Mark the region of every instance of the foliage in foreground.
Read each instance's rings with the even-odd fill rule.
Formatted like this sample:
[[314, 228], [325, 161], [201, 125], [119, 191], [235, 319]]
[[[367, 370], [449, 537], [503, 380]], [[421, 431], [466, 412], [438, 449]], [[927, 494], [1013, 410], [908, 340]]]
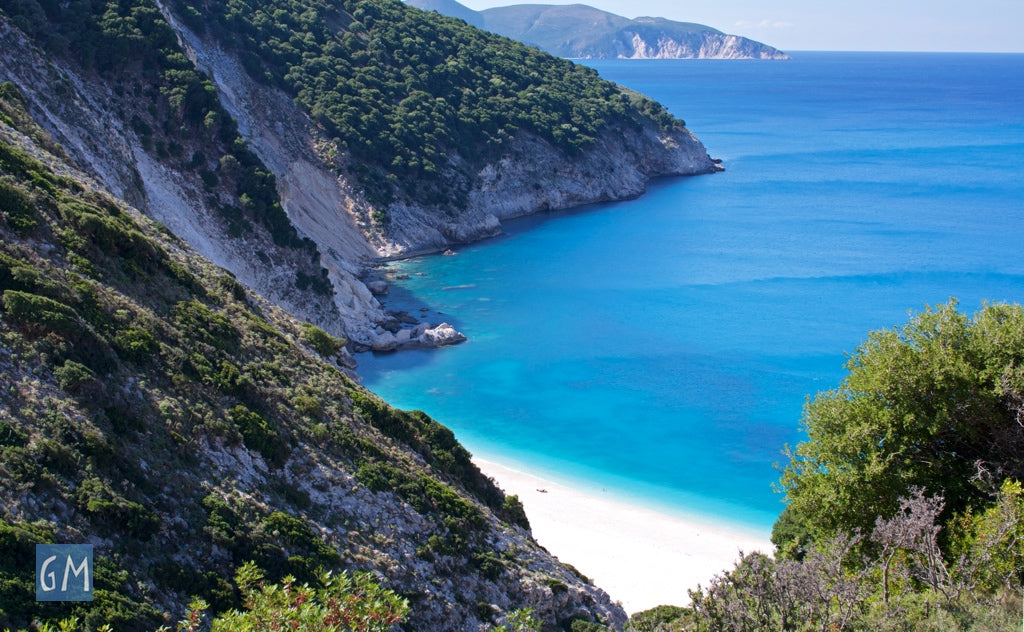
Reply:
[[987, 304], [972, 318], [958, 311], [955, 300], [917, 315], [903, 328], [873, 332], [847, 363], [849, 374], [837, 389], [817, 395], [807, 406], [803, 421], [808, 439], [795, 448], [780, 480], [788, 505], [772, 539], [784, 549], [800, 539], [826, 539], [842, 530], [870, 530], [877, 516], [891, 517], [899, 505], [899, 499], [917, 485], [946, 499], [942, 520], [947, 523], [955, 514], [987, 507], [1004, 479], [1024, 480], [1024, 340], [1024, 309], [1019, 305]]
[[[212, 628], [213, 632], [243, 632], [251, 630], [287, 630], [315, 632], [340, 632], [349, 630], [363, 632], [384, 632], [403, 620], [409, 611], [409, 603], [394, 593], [379, 586], [366, 574], [350, 575], [346, 573], [335, 575], [323, 572], [318, 579], [318, 587], [307, 584], [298, 585], [292, 576], [285, 577], [279, 585], [265, 582], [264, 574], [251, 562], [240, 568], [236, 576], [236, 582], [243, 596], [245, 610], [232, 610], [213, 619]], [[195, 601], [188, 617], [179, 624], [179, 630], [194, 632], [202, 629], [203, 612], [209, 607], [205, 602]]]
[[[209, 605], [201, 598], [193, 601], [186, 616], [176, 626], [177, 632], [253, 632], [271, 630], [284, 630], [292, 632], [386, 632], [405, 622], [411, 606], [406, 599], [376, 583], [369, 573], [321, 573], [314, 584], [305, 583], [298, 585], [294, 577], [287, 576], [279, 583], [268, 583], [263, 572], [250, 561], [241, 567], [235, 577], [236, 584], [243, 597], [243, 608], [232, 610], [208, 620]], [[491, 628], [492, 632], [535, 632], [542, 626], [529, 608], [508, 612], [501, 625]], [[83, 632], [89, 629], [78, 617], [69, 617], [55, 623], [41, 622], [36, 625], [38, 632]], [[110, 625], [100, 625], [96, 632], [114, 632]], [[170, 632], [169, 626], [161, 626], [156, 632]]]
[[656, 609], [633, 617], [632, 630], [750, 631], [761, 630], [1020, 630], [1024, 568], [1024, 460], [1024, 310], [1019, 305], [987, 304], [973, 317], [965, 316], [953, 301], [916, 316], [904, 327], [873, 333], [847, 363], [849, 374], [838, 389], [817, 395], [806, 407], [804, 422], [808, 438], [794, 450], [780, 480], [788, 505], [774, 527], [775, 557], [759, 553], [745, 554], [735, 568], [692, 592], [690, 608]]

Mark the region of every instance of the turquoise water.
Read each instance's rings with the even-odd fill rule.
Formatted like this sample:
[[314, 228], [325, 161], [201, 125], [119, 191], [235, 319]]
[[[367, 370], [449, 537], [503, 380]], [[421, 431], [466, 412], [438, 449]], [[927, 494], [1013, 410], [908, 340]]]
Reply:
[[835, 386], [843, 376], [844, 354], [855, 350], [869, 331], [903, 324], [910, 313], [957, 296], [964, 311], [974, 312], [984, 300], [1024, 302], [1024, 55], [797, 53], [790, 62], [610, 61], [592, 63], [603, 76], [658, 99], [691, 128], [727, 169], [723, 174], [658, 180], [642, 198], [510, 222], [499, 238], [458, 249], [458, 255], [425, 257], [392, 265], [411, 276], [393, 290], [390, 308], [429, 306], [471, 338], [456, 348], [359, 357], [363, 383], [396, 406], [424, 410], [453, 429], [472, 452], [497, 460], [518, 462], [565, 480], [611, 491], [632, 500], [767, 532], [782, 504], [772, 489], [784, 445], [798, 442], [804, 398]]

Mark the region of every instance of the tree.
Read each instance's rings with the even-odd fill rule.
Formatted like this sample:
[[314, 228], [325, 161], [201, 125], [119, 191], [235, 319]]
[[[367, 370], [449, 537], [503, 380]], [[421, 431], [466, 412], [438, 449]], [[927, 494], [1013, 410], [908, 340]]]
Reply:
[[899, 508], [899, 499], [916, 486], [946, 499], [944, 519], [992, 499], [977, 483], [979, 471], [989, 472], [996, 480], [1021, 477], [1023, 465], [1019, 458], [1024, 441], [1024, 310], [1018, 305], [985, 305], [972, 319], [959, 312], [955, 300], [939, 307], [927, 309], [901, 328], [874, 332], [846, 363], [849, 373], [838, 388], [818, 395], [806, 405], [803, 422], [808, 439], [789, 452], [790, 460], [782, 473], [781, 486], [787, 501], [785, 529], [776, 529], [776, 544], [785, 549], [786, 540], [827, 538], [841, 531], [871, 531], [877, 516], [892, 516]]

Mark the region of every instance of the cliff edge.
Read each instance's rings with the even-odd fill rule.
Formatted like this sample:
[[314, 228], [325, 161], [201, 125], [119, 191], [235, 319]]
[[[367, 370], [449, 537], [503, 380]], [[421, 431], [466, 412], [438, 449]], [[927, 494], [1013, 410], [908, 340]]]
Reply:
[[343, 2], [313, 21], [282, 18], [288, 3], [274, 1], [250, 14], [219, 13], [191, 0], [134, 0], [119, 9], [122, 15], [71, 15], [81, 7], [53, 7], [47, 12], [0, 15], [0, 39], [7, 50], [19, 51], [0, 59], [0, 77], [19, 86], [36, 118], [65, 148], [75, 165], [113, 195], [133, 204], [242, 282], [301, 318], [348, 339], [358, 349], [457, 342], [439, 322], [407, 327], [384, 309], [365, 280], [366, 270], [381, 259], [434, 251], [497, 234], [504, 218], [638, 196], [652, 177], [708, 173], [719, 169], [699, 141], [660, 105], [598, 78], [595, 72], [474, 29], [458, 21], [383, 1]]

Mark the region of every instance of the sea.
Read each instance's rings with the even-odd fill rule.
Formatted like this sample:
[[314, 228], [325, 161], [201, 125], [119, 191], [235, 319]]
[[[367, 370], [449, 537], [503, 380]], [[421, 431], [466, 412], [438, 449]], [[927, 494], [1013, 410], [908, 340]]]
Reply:
[[438, 255], [390, 263], [388, 269], [397, 277], [386, 305], [457, 326], [469, 341], [451, 348], [359, 355], [359, 373], [365, 385], [395, 406], [425, 411], [450, 428], [475, 455], [586, 490], [610, 493], [625, 502], [767, 535], [784, 502], [775, 485], [788, 447], [802, 442], [802, 411], [809, 397], [840, 385], [848, 358], [872, 331], [897, 327], [928, 306], [954, 300], [970, 315], [986, 302], [1024, 302], [1024, 54], [794, 52], [790, 61], [658, 60], [588, 61], [603, 77], [654, 98], [685, 122], [726, 169], [714, 175], [657, 179], [639, 199], [543, 214], [505, 223], [503, 235]]

